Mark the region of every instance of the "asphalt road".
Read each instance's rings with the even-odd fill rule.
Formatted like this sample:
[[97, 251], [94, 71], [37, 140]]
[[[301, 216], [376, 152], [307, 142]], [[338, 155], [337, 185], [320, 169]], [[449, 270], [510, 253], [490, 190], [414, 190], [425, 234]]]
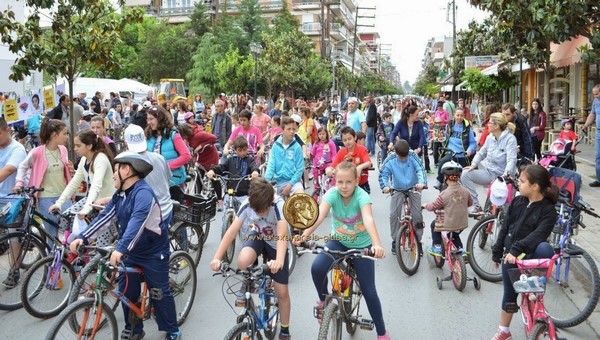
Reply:
[[[415, 276], [408, 277], [401, 271], [395, 257], [388, 253], [385, 258], [376, 262], [376, 283], [383, 309], [386, 326], [394, 339], [490, 339], [498, 327], [498, 317], [502, 292], [502, 284], [483, 281], [481, 289], [477, 292], [470, 281], [463, 292], [458, 292], [450, 282], [445, 282], [441, 292], [436, 285], [436, 276], [448, 276], [448, 268], [436, 269], [426, 253]], [[196, 299], [190, 315], [182, 327], [185, 339], [222, 339], [235, 322], [235, 313], [228, 306], [223, 295], [222, 285], [224, 278], [213, 277], [209, 265], [220, 239], [220, 213], [218, 213], [205, 247], [198, 269], [198, 283]], [[289, 284], [292, 303], [291, 333], [295, 339], [315, 339], [318, 331], [318, 324], [311, 314], [317, 297], [310, 274], [310, 268], [314, 255], [306, 254], [299, 258]], [[0, 311], [1, 339], [43, 339], [53, 320], [36, 320], [21, 309], [13, 312]], [[376, 171], [371, 171], [370, 180], [372, 189], [373, 210], [378, 230], [388, 252], [391, 244], [388, 219], [389, 211], [389, 198], [377, 191]], [[561, 331], [560, 336], [569, 339], [599, 339], [593, 328], [600, 329], [600, 325], [583, 324], [575, 328]], [[165, 336], [158, 331], [154, 321], [150, 320], [145, 322], [146, 339], [161, 339]], [[520, 315], [516, 314], [511, 328], [514, 339], [525, 339]], [[376, 339], [376, 332], [359, 329], [353, 337], [345, 334], [344, 339]], [[423, 202], [433, 201], [437, 192], [431, 189], [424, 192]], [[328, 219], [316, 233], [326, 235], [330, 225]], [[424, 239], [426, 246], [431, 240], [430, 232], [426, 229]], [[433, 218], [433, 213], [424, 212], [427, 225]], [[369, 318], [364, 301], [361, 306], [365, 318]], [[462, 233], [463, 243], [467, 240], [468, 230]], [[233, 298], [227, 294], [228, 301], [233, 302]], [[474, 275], [468, 265], [469, 276]], [[120, 312], [116, 319], [123, 320]], [[434, 180], [430, 174], [430, 187]]]

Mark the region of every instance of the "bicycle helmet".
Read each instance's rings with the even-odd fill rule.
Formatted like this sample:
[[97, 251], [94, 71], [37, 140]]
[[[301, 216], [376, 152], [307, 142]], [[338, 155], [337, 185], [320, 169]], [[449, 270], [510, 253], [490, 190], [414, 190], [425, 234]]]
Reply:
[[[149, 163], [141, 156], [137, 153], [129, 151], [127, 151], [118, 155], [114, 160], [115, 164], [129, 164], [136, 172], [140, 178], [144, 178], [153, 170], [153, 166]], [[123, 179], [120, 181], [124, 181]]]
[[462, 166], [458, 163], [453, 161], [449, 161], [449, 162], [444, 163], [441, 169], [442, 174], [446, 176], [453, 175], [455, 175], [460, 176], [462, 172]]

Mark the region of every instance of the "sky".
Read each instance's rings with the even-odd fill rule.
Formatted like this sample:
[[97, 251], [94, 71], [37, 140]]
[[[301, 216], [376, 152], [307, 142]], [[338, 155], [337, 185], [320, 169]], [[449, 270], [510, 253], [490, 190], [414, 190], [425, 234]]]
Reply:
[[[382, 46], [382, 53], [391, 52], [391, 61], [396, 67], [403, 83], [408, 80], [410, 84], [414, 83], [422, 68], [421, 65], [427, 41], [433, 37], [442, 36], [452, 36], [452, 24], [446, 21], [446, 14], [449, 0], [358, 0], [359, 7], [376, 7], [375, 11], [360, 10], [358, 14], [371, 16], [375, 14], [375, 19], [359, 18], [359, 24], [375, 24], [375, 28], [359, 28], [359, 32], [373, 30], [379, 32], [381, 44], [392, 44]], [[469, 22], [474, 19], [480, 22], [487, 17], [486, 13], [473, 7], [465, 0], [456, 0], [457, 11], [456, 15], [457, 31], [467, 27]]]

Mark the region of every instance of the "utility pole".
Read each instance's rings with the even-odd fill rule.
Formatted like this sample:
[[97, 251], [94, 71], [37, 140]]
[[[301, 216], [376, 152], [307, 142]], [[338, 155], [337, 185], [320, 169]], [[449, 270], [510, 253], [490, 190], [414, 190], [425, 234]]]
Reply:
[[356, 47], [357, 35], [358, 27], [375, 27], [375, 25], [374, 24], [370, 25], [359, 25], [358, 23], [358, 19], [361, 18], [367, 18], [374, 19], [376, 15], [368, 16], [359, 16], [359, 11], [362, 10], [372, 10], [372, 11], [376, 10], [376, 7], [358, 7], [356, 8], [355, 17], [354, 34], [353, 41], [352, 62], [352, 74], [354, 74], [355, 64]]
[[[452, 22], [451, 22], [453, 26], [453, 34], [452, 39], [453, 37], [452, 45], [452, 49], [453, 53], [456, 45], [456, 9], [455, 0], [452, 0], [449, 4], [448, 2], [448, 7], [452, 6]], [[452, 90], [451, 95], [452, 100], [456, 100], [455, 95], [455, 88], [458, 80], [458, 76], [457, 74], [453, 74]]]

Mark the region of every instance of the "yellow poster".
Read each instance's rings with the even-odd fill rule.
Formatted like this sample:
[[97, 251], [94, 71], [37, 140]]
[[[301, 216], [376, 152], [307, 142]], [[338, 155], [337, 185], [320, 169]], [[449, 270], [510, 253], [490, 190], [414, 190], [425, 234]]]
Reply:
[[44, 88], [43, 93], [45, 106], [47, 110], [54, 108], [56, 104], [55, 103], [54, 89], [55, 88], [52, 87], [48, 88]]
[[5, 117], [7, 122], [10, 123], [18, 120], [19, 118], [17, 110], [17, 101], [14, 99], [7, 99], [4, 104], [5, 108]]

